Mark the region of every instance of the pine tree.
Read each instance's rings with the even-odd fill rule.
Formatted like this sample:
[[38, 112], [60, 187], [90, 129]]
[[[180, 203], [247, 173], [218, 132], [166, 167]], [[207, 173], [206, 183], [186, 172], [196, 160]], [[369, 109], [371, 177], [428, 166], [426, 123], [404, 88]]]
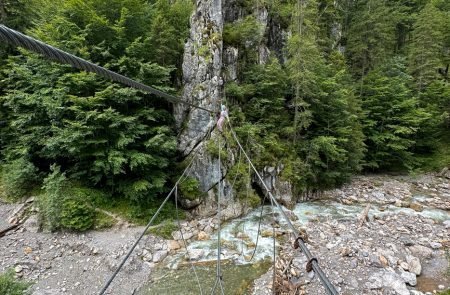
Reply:
[[318, 47], [316, 37], [317, 39], [318, 28], [315, 21], [317, 17], [317, 3], [314, 1], [297, 0], [294, 10], [293, 16], [292, 35], [288, 42], [288, 47], [289, 59], [287, 65], [290, 79], [294, 89], [294, 96], [293, 103], [294, 113], [293, 136], [294, 145], [297, 140], [298, 135], [308, 128], [311, 123], [311, 117], [310, 104], [307, 100], [311, 100], [319, 91], [318, 84], [318, 78], [324, 70], [323, 63], [323, 58]]
[[367, 138], [366, 143], [368, 150], [366, 157], [366, 166], [373, 169], [412, 168], [415, 163], [413, 155], [413, 149], [416, 143], [415, 136], [424, 122], [429, 118], [429, 114], [419, 107], [419, 103], [416, 97], [413, 96], [409, 86], [413, 78], [406, 73], [406, 68], [404, 59], [397, 57], [387, 63], [370, 72], [367, 76], [363, 91], [363, 108], [365, 112], [364, 125], [364, 132]]
[[[163, 191], [169, 176], [166, 172], [176, 149], [176, 142], [172, 128], [173, 120], [166, 103], [149, 95], [106, 81], [92, 74], [75, 70], [65, 65], [60, 65], [22, 50], [20, 56], [10, 58], [5, 69], [5, 78], [2, 85], [6, 92], [0, 101], [5, 112], [7, 125], [2, 130], [3, 154], [8, 162], [21, 158], [30, 159], [41, 172], [47, 173], [51, 164], [57, 163], [70, 179], [77, 179], [141, 203], [152, 200]], [[72, 0], [61, 4], [51, 17], [44, 17], [41, 24], [28, 32], [39, 39], [126, 75], [169, 92], [174, 90], [169, 87], [173, 68], [159, 65], [153, 62], [148, 52], [161, 49], [157, 47], [151, 48], [146, 40], [152, 39], [150, 16], [152, 7], [140, 0], [115, 0], [106, 2], [101, 0], [82, 1]], [[51, 13], [43, 8], [43, 13]]]
[[346, 49], [347, 57], [351, 65], [352, 72], [360, 81], [360, 90], [364, 83], [364, 77], [368, 71], [380, 64], [394, 53], [395, 36], [394, 25], [395, 16], [385, 0], [356, 0], [353, 9], [346, 33]]
[[412, 40], [409, 52], [410, 70], [416, 81], [419, 91], [423, 91], [425, 87], [435, 80], [442, 78], [438, 72], [439, 67], [445, 67], [444, 60], [444, 47], [446, 23], [447, 23], [442, 12], [437, 9], [431, 1], [423, 9], [419, 14], [412, 33]]

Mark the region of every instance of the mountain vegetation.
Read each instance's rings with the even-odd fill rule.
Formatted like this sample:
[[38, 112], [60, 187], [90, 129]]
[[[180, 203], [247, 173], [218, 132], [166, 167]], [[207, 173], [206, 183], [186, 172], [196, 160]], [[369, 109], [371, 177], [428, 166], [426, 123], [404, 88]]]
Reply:
[[[436, 169], [450, 164], [450, 88], [448, 73], [450, 58], [450, 6], [446, 0], [336, 0], [241, 0], [249, 13], [244, 19], [224, 25], [223, 45], [239, 48], [239, 68], [237, 80], [226, 83], [224, 87], [238, 135], [249, 144], [258, 167], [284, 165], [283, 177], [291, 182], [297, 194], [321, 191], [341, 185], [360, 172], [409, 171], [416, 169]], [[171, 105], [161, 99], [50, 61], [34, 53], [0, 44], [0, 142], [1, 188], [8, 197], [18, 198], [38, 187], [43, 195], [41, 202], [46, 221], [50, 227], [83, 230], [92, 226], [92, 207], [82, 202], [125, 202], [136, 209], [135, 216], [143, 216], [152, 209], [177, 173], [176, 131]], [[191, 0], [17, 0], [0, 2], [0, 22], [59, 48], [174, 95], [182, 88], [182, 63], [185, 41], [189, 33], [189, 20], [195, 5]], [[277, 21], [281, 29], [288, 32], [282, 52], [273, 52], [265, 64], [258, 61], [258, 45], [267, 38], [251, 8], [257, 5], [266, 7], [270, 18]], [[101, 191], [102, 200], [82, 200], [74, 187], [87, 187]]]

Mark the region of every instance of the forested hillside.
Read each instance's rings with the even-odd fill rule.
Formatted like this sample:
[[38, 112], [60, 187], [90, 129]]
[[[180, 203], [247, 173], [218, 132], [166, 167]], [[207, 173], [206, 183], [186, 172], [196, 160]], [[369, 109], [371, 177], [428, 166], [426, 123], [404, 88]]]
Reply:
[[[450, 164], [450, 88], [448, 70], [450, 59], [450, 3], [445, 0], [235, 0], [229, 0], [230, 14], [239, 14], [239, 18], [224, 22], [222, 36], [209, 35], [212, 41], [237, 50], [237, 72], [230, 73], [224, 64], [222, 98], [230, 108], [230, 117], [259, 168], [283, 166], [282, 178], [291, 182], [296, 194], [333, 188], [347, 182], [352, 175], [364, 172], [409, 171], [420, 169], [439, 169]], [[8, 197], [18, 198], [38, 187], [43, 211], [50, 226], [56, 228], [62, 225], [53, 216], [77, 214], [91, 210], [84, 202], [120, 200], [137, 207], [135, 214], [145, 216], [145, 209], [152, 208], [183, 164], [183, 157], [177, 153], [177, 128], [173, 114], [173, 107], [162, 99], [111, 82], [94, 75], [52, 62], [34, 53], [0, 44], [0, 151], [2, 192]], [[196, 4], [189, 0], [8, 0], [0, 2], [0, 22], [54, 46], [169, 93], [178, 94], [183, 88], [183, 63], [184, 45], [189, 34], [190, 18]], [[265, 7], [276, 34], [261, 27], [258, 16], [261, 7]], [[246, 179], [246, 167], [236, 165], [229, 170], [231, 178]], [[273, 44], [263, 61], [259, 50], [262, 43]], [[69, 221], [62, 227], [89, 228], [89, 221], [74, 225]], [[208, 49], [198, 48], [199, 54], [208, 59]], [[194, 180], [188, 190], [195, 190], [196, 184]]]

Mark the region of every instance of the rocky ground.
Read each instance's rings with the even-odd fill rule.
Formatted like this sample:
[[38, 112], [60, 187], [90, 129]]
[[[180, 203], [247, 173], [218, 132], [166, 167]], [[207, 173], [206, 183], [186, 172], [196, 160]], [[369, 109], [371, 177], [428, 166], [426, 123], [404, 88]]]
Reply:
[[[104, 231], [94, 231], [83, 234], [65, 233], [39, 233], [35, 215], [31, 215], [25, 223], [16, 230], [8, 232], [4, 237], [0, 237], [0, 272], [13, 267], [17, 277], [25, 279], [34, 283], [31, 289], [33, 295], [56, 294], [97, 294], [108, 277], [117, 266], [120, 260], [143, 229], [142, 227], [126, 227], [116, 228]], [[146, 280], [155, 264], [167, 256], [168, 246], [164, 240], [149, 235], [142, 242], [111, 286], [109, 294], [130, 294]], [[0, 226], [5, 228], [7, 221], [19, 205], [0, 204]]]
[[[318, 259], [325, 272], [341, 294], [396, 294], [401, 295], [418, 294], [431, 294], [450, 288], [450, 279], [448, 258], [450, 246], [450, 220], [440, 222], [418, 215], [405, 212], [369, 215], [369, 220], [361, 225], [358, 219], [324, 220], [309, 222], [306, 228], [309, 249]], [[423, 176], [413, 179], [401, 177], [392, 178], [376, 176], [356, 178], [351, 184], [339, 190], [332, 191], [327, 195], [337, 197], [343, 204], [372, 203], [371, 207], [379, 213], [389, 204], [400, 207], [408, 207], [418, 211], [434, 208], [448, 210], [450, 205], [450, 180], [444, 177]], [[327, 294], [317, 278], [311, 278], [312, 273], [306, 273], [305, 268], [307, 262], [305, 256], [286, 243], [282, 251], [281, 260], [277, 262], [278, 271], [283, 270], [284, 291], [291, 290], [291, 294]], [[254, 283], [253, 294], [271, 294], [273, 268]], [[412, 199], [418, 192], [430, 197], [421, 199]]]
[[[415, 177], [366, 176], [356, 178], [351, 184], [341, 189], [329, 192], [326, 197], [336, 200], [343, 204], [358, 205], [363, 208], [370, 202], [369, 218], [360, 225], [358, 218], [334, 219], [312, 219], [305, 227], [308, 247], [341, 294], [433, 294], [433, 290], [450, 288], [447, 259], [450, 236], [450, 220], [437, 221], [422, 215], [410, 213], [435, 208], [448, 211], [450, 203], [450, 180], [444, 177], [428, 176]], [[143, 228], [123, 226], [103, 231], [92, 231], [84, 234], [64, 233], [47, 233], [39, 231], [36, 216], [32, 214], [24, 224], [0, 238], [0, 272], [13, 267], [17, 277], [33, 282], [32, 294], [98, 294], [99, 290]], [[182, 250], [183, 239], [178, 231], [173, 233], [173, 240], [165, 240], [151, 236], [146, 236], [109, 290], [109, 294], [131, 294], [146, 281], [158, 263]], [[296, 286], [299, 294], [326, 294], [318, 279], [305, 271], [306, 259], [302, 253], [292, 248], [292, 240], [281, 225], [277, 230], [287, 242], [283, 245], [277, 264], [277, 272], [285, 272], [279, 278], [279, 282], [285, 281], [288, 287]], [[182, 223], [184, 237], [188, 243], [195, 240], [208, 240], [217, 228], [217, 221], [214, 217]], [[273, 269], [255, 281], [252, 294], [271, 294]], [[15, 205], [0, 203], [0, 231], [8, 226], [11, 217], [21, 205]], [[408, 212], [384, 212], [389, 205], [404, 209], [411, 208]], [[203, 254], [193, 251], [190, 255], [191, 260], [200, 260]], [[424, 198], [413, 197], [421, 194], [428, 197]]]

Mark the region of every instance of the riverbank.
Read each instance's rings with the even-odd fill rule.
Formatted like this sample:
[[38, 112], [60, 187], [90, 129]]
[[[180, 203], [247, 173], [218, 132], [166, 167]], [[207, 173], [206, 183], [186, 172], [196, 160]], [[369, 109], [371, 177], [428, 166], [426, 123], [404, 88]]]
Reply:
[[[297, 227], [303, 228], [308, 237], [308, 246], [332, 281], [342, 294], [419, 294], [449, 288], [448, 260], [450, 217], [448, 209], [450, 202], [450, 179], [427, 175], [416, 177], [367, 176], [355, 178], [353, 182], [344, 188], [328, 192], [325, 200], [298, 204], [289, 214]], [[124, 225], [101, 231], [91, 231], [84, 234], [38, 232], [34, 214], [23, 225], [0, 238], [0, 272], [13, 267], [17, 277], [33, 283], [32, 294], [96, 294], [143, 228]], [[173, 240], [166, 240], [150, 235], [141, 243], [111, 287], [110, 294], [130, 294], [139, 288], [139, 294], [179, 294], [180, 287], [177, 282], [189, 282], [192, 289], [196, 289], [195, 277], [189, 268], [188, 259], [196, 264], [214, 261], [215, 254], [217, 219], [211, 218], [182, 222], [183, 234], [189, 245], [187, 256], [179, 231], [173, 232]], [[227, 261], [224, 283], [228, 294], [271, 294], [273, 269], [269, 268], [271, 264], [253, 264], [271, 257], [273, 241], [271, 237], [271, 207], [264, 207], [260, 236], [256, 245], [257, 227], [259, 223], [259, 208], [244, 216], [224, 224], [222, 233], [223, 259]], [[292, 241], [280, 215], [276, 213], [277, 229], [277, 251], [281, 252], [279, 263], [292, 260], [285, 278], [281, 278], [299, 287], [301, 294], [326, 294], [317, 278], [312, 279], [305, 271], [306, 260], [303, 254], [292, 248]], [[6, 226], [9, 218], [19, 205], [0, 203], [0, 226]], [[214, 265], [199, 270], [205, 290], [211, 290], [207, 280], [215, 277]], [[367, 219], [361, 226], [358, 217], [368, 203], [372, 203]], [[255, 258], [249, 263], [249, 257], [255, 249]], [[148, 280], [152, 283], [142, 287]]]

